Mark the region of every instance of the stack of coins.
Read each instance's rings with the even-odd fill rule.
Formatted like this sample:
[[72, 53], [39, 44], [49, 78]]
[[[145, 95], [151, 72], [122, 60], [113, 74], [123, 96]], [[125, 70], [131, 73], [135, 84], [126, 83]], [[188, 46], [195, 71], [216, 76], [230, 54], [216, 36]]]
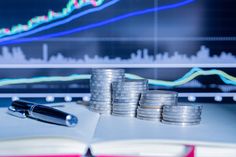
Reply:
[[177, 104], [178, 94], [177, 92], [168, 91], [156, 90], [149, 90], [143, 93], [139, 102], [139, 106], [140, 105], [137, 110], [137, 118], [145, 120], [156, 120], [160, 121], [161, 120], [162, 110], [163, 105], [175, 105]]
[[89, 105], [89, 109], [92, 111], [94, 111], [103, 114], [109, 114], [111, 113], [112, 103], [112, 85], [111, 87], [112, 82], [118, 82], [124, 80], [124, 69], [93, 69], [92, 72], [90, 82], [90, 88], [91, 96]]
[[147, 80], [141, 79], [139, 80], [128, 80], [120, 82], [115, 82], [112, 84], [113, 92], [113, 100], [112, 115], [119, 116], [131, 117], [135, 117], [137, 108], [141, 93], [142, 93], [147, 90], [148, 86], [148, 84]]
[[202, 105], [186, 105], [180, 104], [182, 105], [172, 105], [174, 106], [164, 105], [163, 108], [162, 118], [163, 116], [162, 122], [166, 124], [172, 124], [184, 126], [189, 125], [195, 125], [200, 123], [201, 119]]

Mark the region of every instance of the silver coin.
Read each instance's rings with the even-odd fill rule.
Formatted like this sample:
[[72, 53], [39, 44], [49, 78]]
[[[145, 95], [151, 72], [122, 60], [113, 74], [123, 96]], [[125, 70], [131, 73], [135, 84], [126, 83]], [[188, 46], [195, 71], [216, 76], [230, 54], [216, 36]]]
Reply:
[[94, 104], [92, 103], [101, 104], [111, 104], [112, 102], [110, 100], [106, 101], [105, 100], [101, 101], [95, 100], [90, 100], [90, 102], [88, 103]]
[[113, 105], [112, 104], [113, 108], [120, 109], [137, 109], [137, 106], [133, 105]]
[[100, 86], [101, 87], [97, 86], [98, 87], [92, 86], [94, 87], [90, 87], [90, 91], [99, 92], [105, 91], [103, 92], [107, 91], [105, 92], [111, 92], [112, 90], [112, 88], [108, 86], [102, 86], [104, 87]]
[[107, 73], [112, 74], [123, 74], [125, 72], [124, 69], [92, 69], [92, 74], [98, 73], [98, 74], [102, 73], [106, 73], [107, 75]]
[[112, 94], [115, 95], [120, 96], [118, 95], [123, 95], [127, 96], [125, 95], [132, 96], [139, 96], [140, 99], [141, 92], [139, 91], [135, 91], [131, 90], [130, 92], [128, 91], [115, 91], [113, 90]]
[[202, 112], [200, 111], [168, 111], [163, 109], [163, 114], [176, 115], [201, 115]]
[[124, 73], [108, 73], [104, 72], [106, 73], [98, 72], [100, 73], [96, 72], [98, 73], [91, 73], [91, 77], [94, 76], [94, 77], [107, 76], [114, 77], [115, 76], [119, 76], [117, 77], [123, 76], [124, 78]]
[[149, 115], [137, 114], [137, 117], [139, 117], [151, 119], [161, 119], [163, 118], [159, 115]]
[[162, 96], [154, 98], [146, 97], [141, 95], [141, 99], [140, 97], [141, 100], [152, 101], [176, 101], [179, 99], [176, 97], [162, 97]]
[[128, 102], [122, 103], [112, 102], [113, 105], [122, 106], [133, 106], [133, 105], [137, 106], [137, 102]]
[[125, 80], [121, 82], [115, 82], [112, 84], [117, 85], [146, 85], [147, 83], [146, 79], [145, 81], [143, 80]]
[[132, 100], [128, 99], [113, 99], [113, 103], [135, 103], [135, 101], [138, 105], [138, 100], [134, 100], [130, 99]]
[[112, 103], [112, 99], [108, 98], [95, 98], [97, 99], [93, 98], [90, 98], [90, 101], [99, 102], [105, 102], [106, 103], [107, 102]]
[[112, 95], [107, 93], [93, 93], [92, 95], [91, 93], [91, 98], [109, 98], [107, 97], [112, 98]]
[[192, 122], [199, 121], [202, 119], [200, 117], [196, 118], [174, 118], [170, 117], [162, 116], [164, 120], [172, 121], [177, 122]]
[[150, 118], [139, 116], [137, 114], [137, 118], [141, 120], [154, 121], [160, 121], [160, 118]]
[[201, 117], [201, 114], [180, 114], [182, 113], [176, 114], [162, 113], [163, 116], [170, 117], [177, 117], [175, 118], [184, 117], [182, 118], [187, 117], [194, 117], [192, 118], [197, 117]]
[[136, 113], [136, 110], [134, 109], [130, 110], [126, 110], [114, 109], [113, 107], [112, 111], [118, 113]]
[[142, 106], [138, 106], [138, 110], [143, 111], [158, 111], [159, 112], [160, 111], [161, 113], [162, 109], [158, 108], [159, 109], [155, 109], [149, 108], [151, 109], [147, 108], [142, 108]]
[[134, 98], [138, 98], [139, 99], [140, 98], [140, 94], [112, 94], [113, 97], [118, 97], [116, 98], [123, 97]]
[[145, 88], [148, 86], [145, 84], [125, 84], [121, 82], [123, 81], [119, 81], [119, 83], [115, 82], [112, 82], [112, 87], [119, 88]]
[[202, 105], [186, 105], [180, 104], [182, 105], [169, 106], [165, 106], [162, 108], [166, 109], [164, 108], [171, 109], [182, 109], [187, 110], [185, 109], [190, 110], [188, 109], [193, 110], [198, 109], [202, 109]]
[[[202, 109], [198, 108], [185, 108], [179, 107], [181, 108], [177, 107], [165, 106], [163, 106], [163, 109], [170, 111], [194, 111], [192, 112], [197, 111], [202, 111]], [[178, 106], [176, 105], [171, 105], [174, 106]]]
[[113, 102], [136, 102], [137, 105], [138, 103], [139, 98], [138, 100], [138, 98], [130, 98], [126, 97], [128, 98], [122, 97], [124, 98], [120, 97], [120, 98], [115, 97], [115, 99], [113, 96], [113, 100], [112, 98]]
[[112, 85], [112, 82], [118, 81], [122, 81], [122, 77], [110, 77], [104, 76], [100, 78], [99, 77], [93, 78], [95, 77], [91, 77], [90, 82], [90, 84], [103, 84], [101, 83], [105, 84], [109, 84]]
[[112, 112], [116, 113], [120, 113], [124, 114], [128, 113], [126, 114], [131, 113], [136, 113], [136, 110], [124, 110], [112, 109]]
[[90, 81], [90, 85], [93, 84], [91, 85], [102, 84], [108, 84], [112, 86], [112, 82], [119, 81], [123, 80], [121, 79], [123, 78], [111, 78], [104, 76], [102, 76], [107, 78], [94, 78], [92, 77]]
[[[97, 105], [99, 103], [100, 104], [104, 104], [102, 103], [106, 104], [104, 103], [108, 104], [112, 104], [112, 103], [111, 99], [89, 99], [92, 101], [97, 102]], [[110, 102], [109, 103], [109, 101], [110, 101]]]
[[161, 112], [147, 112], [141, 111], [137, 111], [138, 114], [147, 115], [162, 115]]
[[126, 88], [120, 89], [122, 88], [115, 88], [117, 89], [113, 88], [112, 87], [112, 91], [115, 93], [129, 93], [129, 92], [134, 94], [138, 94], [139, 93], [140, 94], [144, 92], [145, 90], [146, 89], [142, 89], [140, 88], [141, 89], [135, 88]]
[[161, 98], [159, 97], [168, 98], [174, 98], [178, 97], [178, 94], [173, 94], [170, 92], [169, 94], [168, 91], [166, 93], [162, 92], [158, 93], [153, 92], [155, 93], [149, 92], [151, 90], [146, 90], [143, 94], [142, 96], [145, 98], [154, 99]]
[[162, 102], [151, 102], [139, 101], [139, 104], [142, 106], [162, 106], [165, 104]]
[[112, 105], [114, 109], [115, 108], [126, 109], [126, 108], [129, 109], [133, 109], [131, 108], [137, 109], [137, 105], [113, 105], [115, 104]]
[[171, 110], [163, 109], [163, 113], [166, 114], [164, 113], [171, 114], [200, 114], [203, 112], [200, 110], [191, 110], [193, 111], [189, 110]]
[[98, 91], [102, 92], [100, 91], [106, 91], [109, 92], [107, 91], [111, 92], [112, 90], [112, 88], [108, 86], [95, 86], [97, 87], [93, 86], [90, 86], [90, 91], [100, 92]]
[[108, 96], [112, 96], [111, 92], [109, 91], [102, 91], [102, 90], [99, 92], [91, 91], [91, 96], [106, 96], [104, 97]]
[[124, 93], [120, 94], [114, 93], [111, 95], [118, 97], [132, 97], [130, 98], [135, 97], [136, 99], [136, 97], [140, 98], [140, 94], [135, 94], [137, 93], [133, 94], [135, 93]]
[[135, 117], [137, 115], [133, 114], [123, 115], [120, 114], [112, 113], [113, 116], [126, 117]]
[[134, 113], [136, 114], [136, 110], [122, 110], [112, 109], [112, 112], [117, 113], [126, 114], [128, 114], [131, 113], [129, 114]]
[[97, 77], [102, 76], [124, 76], [124, 73], [116, 73], [102, 72], [94, 72], [96, 73], [91, 73], [91, 76], [99, 76]]
[[133, 88], [131, 87], [136, 88], [147, 88], [147, 84], [137, 84], [131, 83], [133, 84], [122, 83], [122, 81], [118, 81], [120, 82], [118, 83], [117, 84], [118, 80], [117, 82], [112, 82], [112, 86], [118, 88], [127, 88], [125, 87], [130, 88], [128, 87]]
[[110, 94], [103, 94], [105, 93], [101, 94], [94, 93], [90, 95], [92, 96], [89, 98], [112, 98], [112, 95]]
[[107, 80], [108, 82], [112, 81], [113, 82], [120, 82], [124, 80], [124, 76], [120, 75], [107, 75], [101, 74], [99, 75], [93, 75], [90, 77], [90, 81], [91, 83], [96, 82], [102, 82], [103, 80]]
[[161, 117], [161, 113], [145, 113], [138, 111], [137, 110], [137, 114], [141, 116], [148, 117]]
[[91, 105], [105, 106], [109, 106], [110, 105], [111, 107], [111, 102], [107, 102], [103, 101], [105, 102], [100, 101], [96, 101], [92, 100], [88, 103]]
[[118, 110], [112, 109], [112, 112], [116, 113], [125, 114], [136, 114], [136, 110]]
[[162, 120], [162, 123], [167, 124], [173, 125], [186, 126], [196, 125], [200, 124], [200, 121], [196, 122], [188, 122], [190, 123], [182, 122], [174, 122], [170, 121]]
[[102, 99], [102, 98], [106, 99], [110, 98], [111, 100], [112, 96], [113, 95], [91, 95], [90, 99], [91, 98], [92, 99], [93, 98], [97, 99], [95, 98]]
[[172, 97], [172, 95], [176, 97], [178, 96], [178, 93], [176, 92], [171, 91], [157, 90], [149, 90], [144, 93], [142, 94], [149, 97], [153, 97], [161, 95], [164, 97], [167, 96], [167, 97], [171, 95]]
[[150, 116], [159, 115], [160, 117], [161, 113], [162, 112], [147, 112], [141, 111], [137, 111], [138, 114], [145, 115], [152, 115]]
[[141, 83], [129, 82], [119, 81], [115, 81], [117, 82], [113, 82], [112, 85], [112, 86], [117, 87], [147, 87], [147, 84], [145, 83]]
[[142, 105], [141, 107], [144, 109], [162, 109], [162, 105]]
[[91, 103], [92, 102], [88, 103], [91, 105], [102, 106], [111, 106], [111, 103], [107, 102], [93, 102]]
[[96, 68], [91, 70], [93, 71], [91, 72], [125, 72], [124, 69], [117, 69], [119, 68], [115, 69], [103, 68]]
[[90, 87], [99, 88], [97, 87], [111, 88], [112, 88], [111, 84], [109, 83], [96, 83], [92, 82], [94, 83], [90, 83]]
[[90, 89], [91, 94], [96, 95], [111, 95], [111, 91], [109, 90], [104, 90], [100, 89], [100, 91], [91, 89], [91, 91]]
[[96, 80], [111, 79], [118, 79], [118, 80], [114, 82], [117, 82], [125, 80], [124, 79], [124, 75], [122, 74], [92, 74], [90, 78], [92, 80]]

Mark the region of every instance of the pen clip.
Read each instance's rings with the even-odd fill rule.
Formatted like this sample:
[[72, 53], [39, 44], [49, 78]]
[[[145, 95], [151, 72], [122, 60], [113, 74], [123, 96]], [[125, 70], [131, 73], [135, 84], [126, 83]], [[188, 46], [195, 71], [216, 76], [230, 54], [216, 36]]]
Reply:
[[18, 109], [18, 110], [14, 107], [13, 106], [9, 106], [8, 109], [8, 114], [21, 118], [26, 118], [27, 117], [25, 111], [26, 110], [22, 110]]

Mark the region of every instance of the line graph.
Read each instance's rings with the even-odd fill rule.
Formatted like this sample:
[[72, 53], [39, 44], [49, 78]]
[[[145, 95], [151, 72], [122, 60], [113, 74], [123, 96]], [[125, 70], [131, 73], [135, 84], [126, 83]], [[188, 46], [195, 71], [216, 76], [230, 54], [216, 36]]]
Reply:
[[14, 39], [7, 39], [10, 41], [1, 41], [0, 39], [0, 45], [18, 44], [21, 43], [30, 42], [35, 41], [48, 39], [50, 38], [63, 36], [71, 34], [76, 33], [87, 30], [99, 27], [112, 23], [125, 19], [136, 16], [138, 16], [150, 13], [157, 12], [165, 10], [172, 9], [184, 6], [193, 2], [195, 1], [193, 0], [185, 0], [180, 2], [172, 4], [150, 8], [142, 10], [132, 12], [118, 16], [102, 21], [95, 23], [90, 24], [82, 26], [72, 29], [50, 34], [28, 38], [17, 39], [13, 40]]
[[[172, 81], [158, 80], [152, 79], [148, 79], [150, 85], [160, 86], [173, 87], [179, 86], [187, 83], [193, 80], [199, 76], [210, 76], [215, 75], [220, 77], [220, 78], [225, 84], [234, 85], [236, 86], [236, 77], [228, 74], [221, 70], [213, 69], [209, 70], [205, 70], [198, 68], [193, 68], [182, 77], [176, 80]], [[0, 80], [0, 86], [12, 85], [21, 84], [26, 84], [39, 83], [48, 82], [63, 81], [61, 82], [80, 80], [85, 80], [90, 79], [90, 74], [71, 74], [73, 75], [65, 76], [47, 76], [30, 78], [26, 78], [8, 79], [4, 79]], [[134, 74], [130, 74], [129, 73], [125, 74], [126, 78], [131, 79], [143, 79], [143, 77]]]
[[89, 9], [82, 12], [80, 12], [65, 19], [49, 24], [48, 25], [37, 28], [34, 29], [29, 31], [14, 35], [12, 35], [7, 37], [1, 38], [0, 36], [0, 43], [6, 41], [15, 40], [13, 39], [21, 38], [27, 36], [50, 29], [70, 22], [81, 17], [89, 14], [92, 13], [100, 11], [120, 1], [118, 0], [113, 0], [103, 5], [95, 7], [96, 8]]
[[191, 67], [208, 68], [224, 68], [228, 67], [233, 68], [236, 66], [236, 58], [232, 52], [228, 52], [222, 51], [217, 55], [210, 55], [212, 51], [211, 49], [203, 45], [201, 46], [199, 50], [195, 52], [191, 55], [181, 54], [181, 52], [175, 51], [171, 56], [169, 51], [165, 52], [160, 52], [154, 55], [152, 51], [146, 48], [140, 49], [135, 50], [137, 51], [130, 51], [133, 53], [129, 53], [126, 58], [119, 56], [114, 57], [97, 55], [102, 52], [98, 52], [98, 54], [90, 55], [87, 54], [91, 52], [80, 52], [83, 54], [79, 57], [67, 56], [63, 53], [58, 52], [53, 54], [53, 55], [49, 52], [50, 48], [47, 44], [42, 44], [42, 52], [39, 53], [41, 57], [29, 57], [22, 47], [11, 47], [3, 46], [0, 52], [0, 69], [13, 68], [25, 68], [29, 69], [36, 68], [74, 68], [78, 69], [85, 68], [143, 68], [183, 68]]
[[100, 5], [105, 1], [103, 0], [78, 0], [80, 1], [74, 0], [69, 0], [65, 8], [63, 8], [61, 12], [59, 12], [49, 11], [47, 15], [37, 16], [33, 18], [30, 19], [25, 25], [21, 24], [18, 24], [9, 28], [4, 28], [0, 29], [0, 38], [5, 36], [12, 35], [27, 31], [46, 23], [48, 23], [65, 17], [68, 16], [74, 11], [90, 4], [96, 7]]

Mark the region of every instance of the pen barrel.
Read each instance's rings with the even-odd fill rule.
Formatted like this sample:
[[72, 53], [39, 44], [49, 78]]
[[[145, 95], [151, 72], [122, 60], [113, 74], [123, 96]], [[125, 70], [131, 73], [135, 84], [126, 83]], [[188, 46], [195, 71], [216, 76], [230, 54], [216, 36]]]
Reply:
[[33, 118], [47, 122], [71, 127], [71, 126], [75, 126], [77, 124], [77, 120], [78, 121], [76, 116], [69, 114], [53, 108], [41, 105], [36, 105], [32, 106], [29, 112], [29, 116]]

